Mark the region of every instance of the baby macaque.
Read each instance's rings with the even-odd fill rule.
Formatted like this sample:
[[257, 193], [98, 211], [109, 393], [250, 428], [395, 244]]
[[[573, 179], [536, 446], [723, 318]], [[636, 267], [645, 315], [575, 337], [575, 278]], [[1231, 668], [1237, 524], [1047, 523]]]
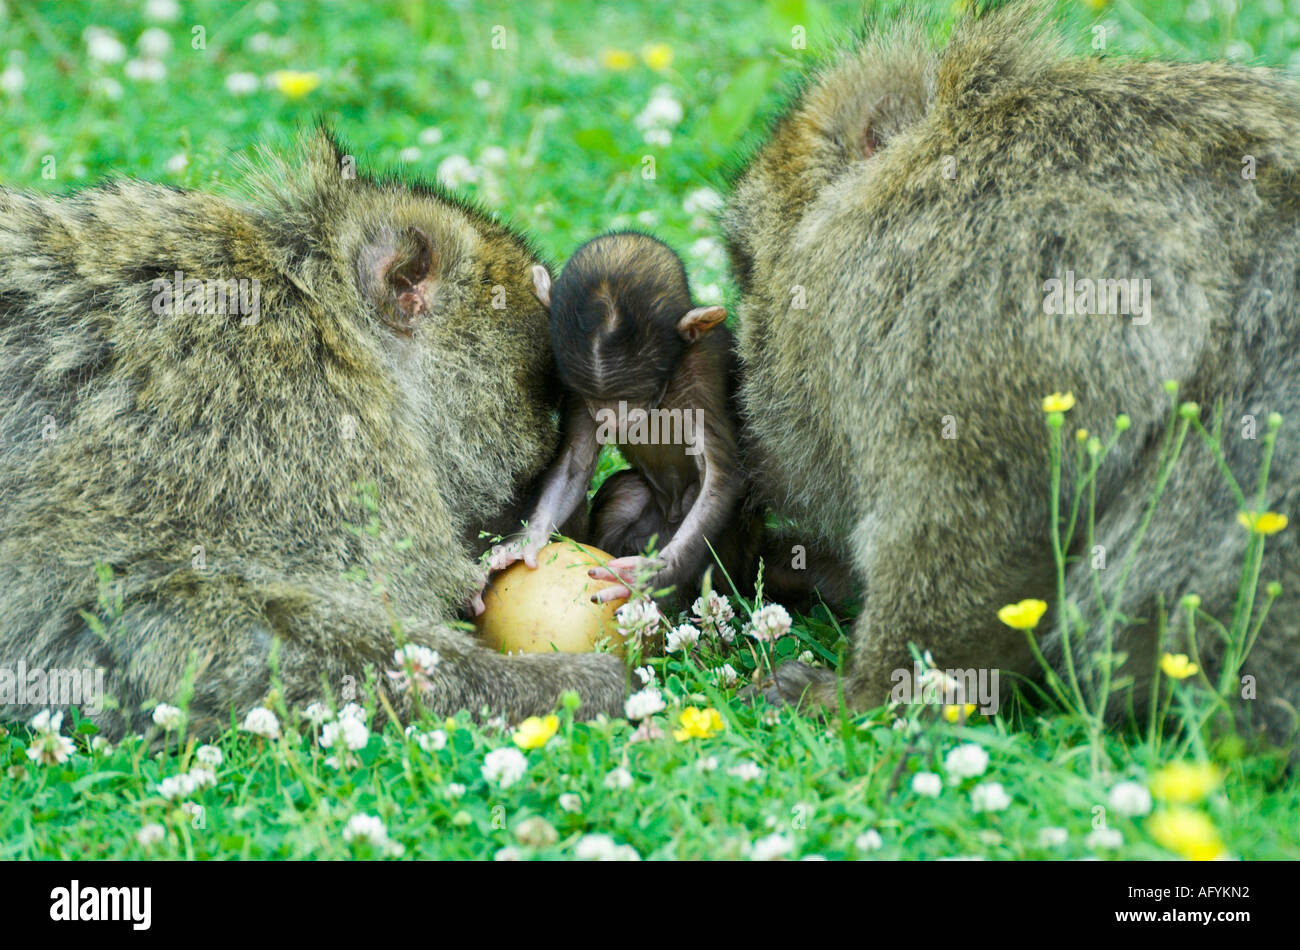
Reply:
[[[591, 576], [618, 582], [596, 595], [601, 602], [629, 596], [629, 586], [640, 576], [656, 592], [672, 587], [674, 603], [688, 598], [736, 515], [745, 484], [737, 462], [737, 436], [731, 404], [736, 376], [731, 335], [724, 326], [724, 306], [694, 306], [681, 260], [667, 245], [645, 234], [622, 232], [596, 237], [577, 250], [553, 285], [545, 267], [532, 267], [535, 294], [550, 313], [551, 337], [561, 381], [567, 391], [565, 431], [561, 452], [543, 480], [540, 495], [522, 539], [493, 548], [488, 568], [495, 572], [521, 559], [531, 568], [554, 530], [620, 556]], [[602, 444], [616, 444], [632, 468], [609, 477], [593, 500], [589, 521], [582, 510]], [[653, 541], [658, 547], [657, 558], [640, 557]]]

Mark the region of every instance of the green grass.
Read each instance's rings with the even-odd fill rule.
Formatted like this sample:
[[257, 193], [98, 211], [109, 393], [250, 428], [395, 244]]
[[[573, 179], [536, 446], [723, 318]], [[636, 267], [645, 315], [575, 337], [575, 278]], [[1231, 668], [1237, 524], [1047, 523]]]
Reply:
[[[0, 736], [0, 857], [342, 857], [376, 852], [344, 841], [342, 830], [355, 814], [375, 814], [408, 857], [489, 858], [510, 847], [527, 857], [571, 857], [586, 834], [606, 835], [645, 858], [739, 857], [773, 834], [792, 856], [912, 858], [1167, 857], [1148, 816], [1119, 814], [1108, 798], [1118, 781], [1149, 782], [1170, 761], [1211, 761], [1224, 779], [1193, 807], [1216, 826], [1227, 853], [1244, 858], [1296, 858], [1300, 805], [1282, 755], [1218, 733], [1176, 727], [1210, 695], [1180, 683], [1173, 730], [1101, 729], [1085, 701], [1064, 710], [1038, 696], [962, 725], [946, 722], [934, 706], [905, 707], [899, 729], [888, 711], [831, 723], [742, 703], [708, 671], [729, 662], [745, 681], [766, 658], [739, 644], [704, 643], [694, 656], [650, 660], [669, 707], [657, 717], [665, 737], [631, 744], [632, 726], [622, 720], [574, 723], [567, 707], [548, 745], [529, 751], [522, 780], [502, 789], [482, 776], [487, 752], [512, 745], [510, 729], [473, 726], [465, 716], [420, 727], [447, 733], [445, 748], [425, 751], [392, 726], [371, 736], [352, 767], [331, 768], [311, 726], [270, 741], [233, 729], [218, 742], [225, 756], [212, 785], [188, 796], [201, 812], [162, 798], [157, 783], [192, 768], [194, 744], [174, 730], [92, 751], [88, 723], [76, 732], [77, 752], [61, 765], [36, 765], [25, 754], [33, 737], [23, 728]], [[587, 236], [616, 225], [648, 227], [683, 251], [700, 299], [732, 298], [713, 220], [686, 203], [698, 188], [724, 192], [727, 169], [778, 102], [780, 84], [856, 24], [858, 3], [694, 3], [684, 10], [665, 5], [342, 3], [186, 3], [183, 21], [162, 25], [173, 41], [162, 83], [128, 80], [121, 64], [90, 61], [82, 33], [90, 25], [111, 28], [133, 56], [144, 4], [10, 3], [0, 23], [2, 65], [22, 71], [26, 86], [0, 109], [0, 182], [63, 191], [114, 174], [216, 188], [238, 175], [237, 157], [259, 143], [288, 144], [296, 127], [324, 115], [359, 154], [361, 168], [397, 167], [430, 179], [451, 156], [464, 156], [480, 175], [464, 192], [531, 232], [546, 255], [558, 263]], [[1300, 3], [1252, 2], [1230, 16], [1219, 2], [1061, 4], [1060, 16], [1081, 49], [1099, 17], [1111, 25], [1109, 48], [1184, 58], [1234, 57], [1272, 65], [1299, 65]], [[841, 653], [849, 620], [817, 609], [774, 647], [778, 659], [810, 649], [823, 663]], [[911, 777], [926, 770], [946, 777], [945, 756], [967, 742], [979, 744], [990, 757], [984, 774], [946, 783], [936, 798], [916, 793]], [[238, 97], [225, 87], [231, 73], [267, 75], [278, 69], [313, 71], [321, 85], [296, 101], [265, 85]], [[647, 145], [634, 120], [662, 85], [683, 107], [668, 145]], [[671, 733], [686, 705], [715, 707], [726, 727], [712, 737], [676, 742]], [[1011, 802], [1003, 811], [975, 812], [971, 789], [987, 781], [1000, 783]], [[646, 43], [668, 44], [672, 65], [655, 72], [640, 57]], [[634, 62], [622, 71], [600, 65], [606, 49], [628, 50]], [[1100, 822], [1123, 836], [1116, 849], [1089, 838]], [[152, 823], [165, 828], [162, 840], [146, 847], [136, 833]], [[1039, 832], [1065, 828], [1064, 845], [1040, 845]], [[807, 25], [807, 50], [791, 49], [792, 26]], [[958, 5], [933, 2], [942, 31]], [[193, 24], [205, 28], [206, 50], [190, 49]], [[626, 769], [629, 787], [605, 787], [616, 769]], [[730, 772], [748, 762], [762, 770], [756, 779]], [[492, 48], [495, 26], [504, 27], [506, 50]], [[655, 178], [643, 177], [645, 155], [655, 156]], [[880, 850], [867, 851], [866, 832], [879, 833]], [[120, 97], [104, 94], [104, 79], [120, 84]], [[909, 4], [878, 3], [887, 14]]]

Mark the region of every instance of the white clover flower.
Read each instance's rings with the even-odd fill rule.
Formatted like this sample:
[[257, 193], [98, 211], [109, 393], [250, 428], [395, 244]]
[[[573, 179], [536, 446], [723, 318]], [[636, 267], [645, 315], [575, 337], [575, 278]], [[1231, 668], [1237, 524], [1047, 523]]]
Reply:
[[776, 604], [771, 604], [761, 608], [753, 613], [749, 627], [746, 632], [755, 639], [761, 642], [771, 643], [788, 634], [792, 625], [792, 620], [785, 608]]
[[1092, 829], [1085, 838], [1085, 845], [1091, 849], [1097, 850], [1104, 849], [1119, 849], [1123, 844], [1123, 835], [1119, 830], [1106, 827]]
[[208, 769], [203, 767], [195, 767], [188, 772], [185, 777], [193, 791], [201, 790], [201, 789], [214, 786], [216, 782], [215, 774]]
[[944, 769], [949, 776], [959, 781], [971, 777], [975, 777], [983, 774], [987, 768], [989, 757], [984, 748], [976, 743], [966, 743], [949, 751], [944, 760]]
[[177, 707], [163, 703], [159, 703], [154, 708], [152, 718], [154, 722], [169, 731], [180, 727], [183, 712]]
[[645, 719], [663, 711], [666, 707], [662, 694], [656, 687], [648, 686], [628, 697], [625, 703], [625, 715], [628, 720], [635, 721]]
[[254, 9], [255, 16], [261, 21], [267, 23], [273, 22], [279, 15], [279, 10], [276, 4], [267, 0], [263, 2], [259, 3]]
[[635, 127], [644, 132], [658, 129], [665, 130], [673, 127], [680, 123], [684, 116], [684, 110], [680, 102], [675, 98], [671, 89], [660, 87], [634, 121]]
[[940, 776], [935, 773], [922, 771], [914, 774], [911, 781], [912, 791], [916, 794], [927, 797], [937, 797], [942, 791], [942, 782]]
[[91, 89], [93, 93], [100, 95], [111, 101], [116, 101], [122, 98], [124, 91], [122, 84], [112, 77], [98, 77], [91, 82]]
[[443, 139], [443, 133], [438, 127], [427, 127], [418, 133], [417, 140], [420, 145], [427, 146], [431, 146], [439, 144]]
[[858, 836], [855, 840], [855, 848], [861, 852], [867, 852], [879, 850], [883, 847], [883, 840], [878, 831], [871, 829]]
[[349, 702], [342, 707], [338, 713], [338, 719], [354, 719], [363, 723], [367, 723], [369, 718], [364, 707], [356, 702]]
[[752, 761], [747, 760], [727, 769], [728, 774], [741, 780], [747, 782], [756, 780], [762, 777], [763, 773], [763, 769]]
[[165, 31], [156, 27], [151, 27], [144, 31], [137, 40], [137, 45], [145, 59], [161, 59], [169, 54], [172, 50], [173, 44], [171, 36]]
[[190, 773], [167, 777], [158, 783], [157, 790], [162, 797], [170, 801], [186, 798], [196, 790], [195, 782]]
[[493, 750], [485, 756], [481, 771], [485, 780], [504, 789], [516, 783], [523, 775], [527, 767], [527, 760], [520, 750], [512, 746]]
[[150, 823], [139, 829], [136, 834], [136, 841], [141, 847], [148, 848], [164, 840], [166, 833], [164, 826], [157, 823]]
[[655, 680], [655, 672], [649, 665], [634, 668], [634, 673], [638, 676], [643, 686], [648, 685]]
[[189, 165], [189, 157], [183, 153], [178, 153], [167, 160], [165, 167], [168, 173], [178, 175], [182, 173]]
[[421, 150], [416, 146], [410, 146], [400, 150], [398, 155], [399, 161], [408, 164], [418, 162], [421, 158]]
[[716, 771], [719, 767], [720, 763], [716, 756], [711, 755], [702, 758], [696, 762], [696, 770], [703, 773], [708, 773]]
[[113, 748], [113, 744], [108, 740], [102, 736], [94, 736], [90, 742], [90, 748], [92, 752], [101, 753], [106, 753], [111, 752]]
[[198, 748], [195, 753], [196, 761], [202, 765], [210, 769], [215, 769], [220, 767], [224, 760], [223, 752], [219, 747], [212, 745], [203, 745]]
[[972, 789], [971, 795], [972, 809], [977, 812], [991, 812], [1004, 810], [1011, 804], [1011, 800], [1001, 784], [996, 782], [986, 782], [979, 784]]
[[615, 618], [620, 634], [625, 637], [640, 637], [652, 631], [663, 618], [658, 608], [652, 600], [644, 599], [635, 599], [627, 602], [616, 611]]
[[104, 63], [114, 63], [119, 62], [126, 57], [126, 48], [111, 31], [100, 27], [88, 27], [83, 33], [87, 48], [87, 53], [91, 59]]
[[1152, 807], [1152, 798], [1150, 793], [1144, 785], [1138, 782], [1129, 780], [1118, 783], [1110, 791], [1108, 798], [1109, 807], [1118, 814], [1128, 817], [1142, 816], [1148, 814]]
[[343, 837], [346, 843], [365, 842], [386, 854], [397, 857], [404, 852], [404, 846], [390, 840], [384, 823], [376, 816], [362, 813], [353, 816], [344, 828]]
[[563, 793], [558, 798], [559, 807], [566, 812], [573, 813], [577, 813], [581, 811], [582, 807], [582, 801], [580, 796], [574, 793]]
[[503, 147], [492, 145], [484, 148], [480, 155], [480, 160], [483, 166], [490, 168], [502, 168], [507, 164], [508, 158], [507, 152]]
[[422, 645], [407, 643], [394, 652], [393, 661], [400, 668], [404, 668], [408, 663], [417, 670], [431, 675], [437, 668], [440, 662], [440, 655], [435, 649]]
[[124, 75], [129, 79], [140, 82], [162, 82], [166, 76], [166, 67], [161, 61], [150, 59], [131, 59], [126, 62], [123, 68]]
[[475, 98], [484, 99], [491, 95], [492, 91], [492, 85], [487, 79], [480, 79], [473, 82], [471, 86], [471, 90]]
[[340, 739], [347, 749], [354, 751], [364, 748], [369, 739], [370, 732], [365, 723], [355, 717], [341, 717], [336, 721], [325, 724], [321, 730], [319, 741], [321, 748], [334, 748]]
[[639, 861], [641, 856], [629, 845], [617, 845], [610, 836], [603, 834], [587, 834], [574, 845], [574, 853], [577, 860], [598, 861]]
[[524, 854], [518, 847], [512, 846], [503, 846], [494, 853], [493, 861], [520, 861], [524, 860]]
[[260, 84], [256, 74], [248, 72], [236, 72], [228, 75], [224, 83], [227, 91], [233, 96], [245, 96], [256, 92]]
[[786, 834], [774, 833], [754, 842], [749, 851], [749, 858], [753, 861], [766, 861], [783, 859], [790, 855], [794, 849], [794, 843]]
[[43, 735], [48, 734], [57, 735], [61, 729], [63, 715], [62, 711], [56, 711], [47, 709], [37, 713], [30, 721], [29, 726], [35, 732]]
[[1068, 833], [1067, 829], [1059, 827], [1045, 827], [1039, 830], [1038, 841], [1039, 847], [1051, 848], [1063, 846], [1068, 841]]
[[710, 188], [699, 188], [690, 192], [683, 201], [683, 209], [687, 215], [703, 214], [711, 215], [721, 211], [724, 205], [724, 200], [717, 192]]
[[180, 17], [180, 8], [177, 0], [146, 0], [143, 11], [145, 19], [154, 22], [174, 22]]
[[438, 182], [448, 188], [458, 188], [464, 185], [478, 181], [481, 173], [480, 169], [473, 165], [465, 156], [457, 154], [449, 156], [440, 162], [436, 175]]
[[731, 664], [725, 664], [720, 667], [716, 668], [712, 671], [718, 685], [725, 687], [732, 687], [736, 685], [740, 676]]
[[445, 789], [446, 796], [450, 799], [457, 799], [464, 796], [467, 790], [465, 784], [452, 782], [447, 785]]
[[333, 714], [327, 706], [319, 702], [313, 702], [304, 709], [304, 716], [307, 720], [316, 725], [320, 725], [333, 717]]
[[692, 244], [688, 252], [690, 258], [703, 266], [712, 270], [719, 270], [725, 267], [726, 261], [726, 253], [724, 247], [715, 237], [701, 237]]
[[666, 129], [648, 129], [643, 134], [643, 139], [647, 145], [662, 148], [666, 148], [670, 146], [672, 142], [672, 133]]
[[696, 645], [700, 636], [700, 631], [693, 624], [682, 624], [672, 629], [667, 636], [665, 648], [667, 652], [683, 652], [688, 651]]
[[627, 769], [620, 767], [614, 769], [607, 773], [603, 780], [603, 784], [606, 789], [614, 790], [630, 788], [634, 783], [633, 777]]
[[421, 731], [416, 726], [408, 726], [405, 731], [406, 736], [413, 739], [422, 750], [427, 753], [433, 753], [446, 748], [448, 741], [447, 733], [443, 730], [435, 730], [426, 733]]
[[658, 217], [657, 213], [651, 210], [646, 210], [636, 213], [636, 219], [637, 223], [646, 227], [652, 227], [658, 224]]
[[272, 37], [265, 32], [259, 32], [249, 37], [245, 44], [249, 52], [260, 54], [270, 52], [274, 45], [274, 41]]
[[71, 739], [52, 732], [44, 732], [37, 735], [27, 750], [27, 755], [30, 760], [40, 765], [55, 765], [64, 763], [75, 752], [75, 746]]
[[242, 730], [267, 738], [273, 739], [280, 737], [280, 725], [277, 717], [272, 711], [263, 707], [256, 707], [247, 714], [242, 725]]
[[0, 74], [0, 88], [6, 95], [15, 96], [20, 95], [26, 84], [25, 74], [18, 64], [9, 64]]
[[718, 625], [727, 623], [734, 618], [734, 611], [729, 601], [711, 589], [706, 597], [701, 597], [696, 599], [691, 608], [693, 615], [701, 621], [703, 625]]

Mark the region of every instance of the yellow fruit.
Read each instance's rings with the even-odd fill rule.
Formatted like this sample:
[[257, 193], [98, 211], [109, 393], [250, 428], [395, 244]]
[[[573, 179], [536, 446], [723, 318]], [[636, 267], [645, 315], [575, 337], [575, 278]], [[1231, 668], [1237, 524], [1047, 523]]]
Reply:
[[607, 637], [618, 653], [623, 652], [623, 638], [619, 635], [614, 614], [627, 600], [622, 598], [603, 604], [592, 603], [590, 597], [614, 583], [588, 578], [590, 568], [604, 565], [613, 557], [593, 547], [568, 540], [549, 544], [539, 552], [536, 570], [520, 562], [497, 574], [483, 595], [485, 610], [475, 621], [478, 633], [490, 648], [504, 652], [549, 652], [576, 653], [591, 652], [598, 641]]

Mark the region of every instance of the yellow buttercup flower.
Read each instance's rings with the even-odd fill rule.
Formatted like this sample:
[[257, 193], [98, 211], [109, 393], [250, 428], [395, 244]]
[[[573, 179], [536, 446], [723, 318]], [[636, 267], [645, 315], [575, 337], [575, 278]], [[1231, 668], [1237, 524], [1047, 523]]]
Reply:
[[1043, 399], [1042, 404], [1043, 411], [1047, 413], [1062, 412], [1069, 411], [1075, 404], [1075, 398], [1071, 391], [1064, 394], [1057, 392]]
[[1019, 630], [1030, 630], [1035, 627], [1047, 609], [1047, 605], [1043, 600], [1027, 599], [1017, 603], [1004, 606], [998, 612], [998, 618], [1009, 627]]
[[672, 47], [665, 43], [655, 43], [644, 46], [641, 51], [643, 60], [650, 69], [657, 71], [662, 71], [668, 68], [673, 61], [674, 56]]
[[559, 717], [553, 714], [545, 717], [530, 717], [521, 722], [513, 735], [513, 741], [520, 749], [534, 749], [545, 745], [557, 732], [559, 723]]
[[968, 720], [974, 714], [976, 707], [974, 703], [966, 703], [961, 705], [945, 705], [942, 710], [943, 717], [950, 723], [956, 723], [960, 720]]
[[1271, 535], [1281, 531], [1288, 525], [1288, 519], [1285, 515], [1274, 512], [1259, 513], [1251, 511], [1251, 512], [1238, 512], [1237, 521], [1246, 529], [1261, 535]]
[[319, 86], [321, 81], [319, 76], [313, 72], [303, 72], [292, 70], [281, 70], [273, 73], [271, 79], [275, 87], [289, 99], [301, 99]]
[[1160, 667], [1164, 674], [1172, 679], [1183, 680], [1196, 674], [1200, 668], [1185, 654], [1176, 654], [1164, 653], [1160, 661]]
[[1190, 860], [1213, 860], [1221, 855], [1224, 849], [1221, 839], [1211, 820], [1201, 812], [1187, 808], [1173, 808], [1156, 812], [1147, 822], [1146, 826], [1152, 837], [1161, 846]]
[[680, 743], [695, 738], [708, 738], [724, 729], [725, 725], [720, 715], [716, 709], [710, 707], [702, 709], [693, 706], [689, 706], [682, 710], [679, 723], [680, 728], [673, 731], [674, 738]]
[[1174, 804], [1192, 804], [1200, 801], [1218, 786], [1221, 779], [1221, 772], [1214, 765], [1183, 762], [1177, 762], [1162, 768], [1152, 776], [1149, 786], [1152, 793], [1157, 799]]
[[1088, 439], [1088, 430], [1085, 428], [1080, 428], [1076, 430], [1075, 434], [1076, 442], [1083, 443]]
[[602, 66], [611, 70], [623, 71], [631, 68], [635, 61], [631, 53], [621, 49], [606, 49], [601, 52], [600, 61]]

